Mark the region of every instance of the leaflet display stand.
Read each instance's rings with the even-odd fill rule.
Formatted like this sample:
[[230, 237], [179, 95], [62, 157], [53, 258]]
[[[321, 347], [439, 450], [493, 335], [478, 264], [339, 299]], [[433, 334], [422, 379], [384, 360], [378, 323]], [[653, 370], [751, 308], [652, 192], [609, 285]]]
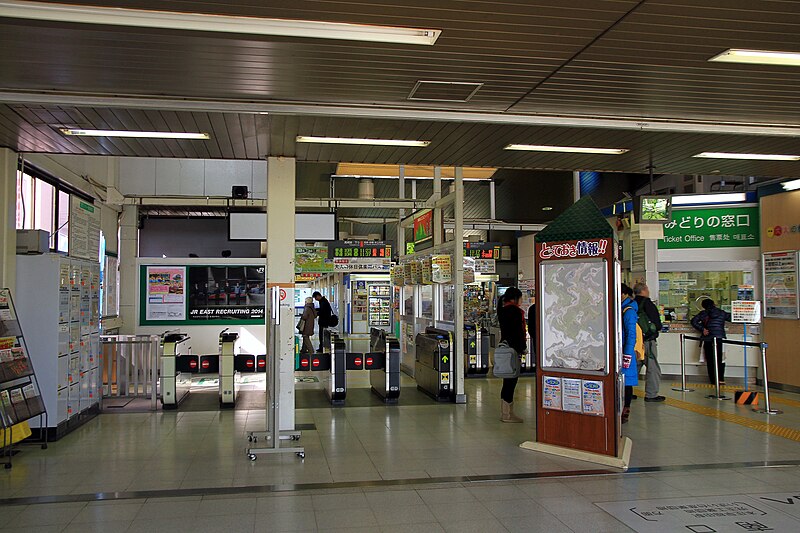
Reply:
[[266, 396], [267, 426], [266, 431], [256, 432], [248, 432], [247, 436], [249, 443], [257, 443], [260, 437], [268, 442], [267, 447], [251, 447], [247, 449], [247, 457], [254, 462], [259, 454], [271, 454], [294, 453], [302, 459], [306, 457], [304, 447], [296, 446], [281, 446], [281, 440], [296, 441], [300, 439], [301, 434], [297, 431], [280, 431], [280, 322], [280, 291], [279, 287], [272, 287], [270, 296], [268, 313], [269, 321], [269, 333], [266, 375]]
[[[0, 427], [3, 433], [2, 446], [2, 457], [8, 457], [4, 467], [9, 470], [12, 466], [13, 449], [15, 442], [15, 426], [36, 417], [40, 417], [40, 427], [47, 427], [47, 414], [33, 366], [16, 312], [10, 289], [0, 289]], [[42, 449], [47, 449], [47, 432], [43, 431]], [[25, 436], [31, 435], [29, 430]], [[18, 433], [22, 428], [16, 428]]]

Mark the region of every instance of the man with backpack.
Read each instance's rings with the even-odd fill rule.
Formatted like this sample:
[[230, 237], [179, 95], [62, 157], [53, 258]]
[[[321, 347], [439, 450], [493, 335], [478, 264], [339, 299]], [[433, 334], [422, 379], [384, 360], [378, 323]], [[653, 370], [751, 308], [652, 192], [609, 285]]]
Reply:
[[666, 397], [658, 395], [661, 379], [661, 369], [658, 361], [657, 340], [662, 327], [660, 313], [650, 298], [649, 287], [644, 283], [636, 283], [633, 289], [635, 296], [635, 300], [638, 305], [638, 323], [642, 330], [643, 334], [645, 350], [646, 379], [645, 392], [645, 402], [664, 402]]

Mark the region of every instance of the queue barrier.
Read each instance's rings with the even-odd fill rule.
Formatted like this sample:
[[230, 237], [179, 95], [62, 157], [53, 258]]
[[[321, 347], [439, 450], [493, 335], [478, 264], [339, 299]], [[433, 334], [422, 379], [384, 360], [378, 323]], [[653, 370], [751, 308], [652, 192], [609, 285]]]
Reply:
[[160, 335], [101, 335], [100, 339], [103, 356], [102, 361], [103, 385], [102, 390], [103, 398], [125, 397], [149, 399], [153, 410], [157, 409], [159, 366], [162, 348]]
[[[714, 339], [720, 340], [722, 345], [728, 345], [759, 348], [761, 352], [765, 404], [764, 409], [751, 409], [755, 412], [774, 415], [782, 414], [783, 411], [771, 408], [768, 376], [767, 357], [767, 352], [768, 344], [764, 342], [757, 343], [724, 339]], [[685, 341], [690, 340], [702, 342], [708, 340], [703, 338], [684, 334], [680, 334], [681, 387], [680, 389], [672, 389], [681, 392], [690, 392], [694, 390], [686, 388], [685, 351]], [[717, 347], [719, 342], [713, 342], [713, 354], [715, 369], [715, 393], [706, 397], [720, 400], [726, 400], [730, 398], [723, 395], [720, 390]]]

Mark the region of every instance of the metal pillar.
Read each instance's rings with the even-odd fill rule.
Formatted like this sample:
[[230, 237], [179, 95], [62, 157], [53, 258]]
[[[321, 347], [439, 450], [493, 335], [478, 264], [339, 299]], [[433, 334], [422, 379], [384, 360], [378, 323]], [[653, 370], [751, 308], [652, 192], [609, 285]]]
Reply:
[[454, 254], [453, 268], [455, 275], [455, 322], [453, 358], [455, 362], [456, 379], [455, 383], [456, 403], [466, 403], [467, 399], [464, 387], [464, 376], [465, 372], [464, 363], [464, 297], [463, 245], [464, 225], [463, 220], [464, 206], [463, 167], [455, 167], [455, 179], [454, 183], [455, 191], [454, 214], [455, 221], [454, 234]]

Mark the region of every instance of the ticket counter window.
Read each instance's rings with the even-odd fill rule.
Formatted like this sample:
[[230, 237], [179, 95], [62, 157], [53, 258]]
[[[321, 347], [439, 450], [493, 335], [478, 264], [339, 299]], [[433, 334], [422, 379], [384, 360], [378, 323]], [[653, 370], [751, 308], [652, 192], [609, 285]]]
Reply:
[[730, 311], [731, 302], [738, 299], [752, 299], [753, 273], [738, 271], [697, 271], [693, 272], [663, 272], [659, 274], [659, 303], [663, 310], [665, 321], [689, 321], [702, 309], [700, 305], [701, 299], [712, 298], [718, 306], [725, 310]]

